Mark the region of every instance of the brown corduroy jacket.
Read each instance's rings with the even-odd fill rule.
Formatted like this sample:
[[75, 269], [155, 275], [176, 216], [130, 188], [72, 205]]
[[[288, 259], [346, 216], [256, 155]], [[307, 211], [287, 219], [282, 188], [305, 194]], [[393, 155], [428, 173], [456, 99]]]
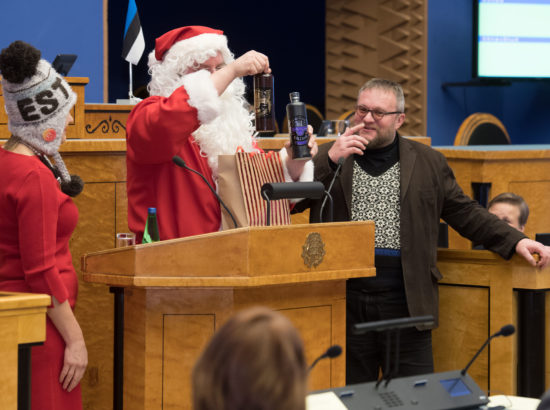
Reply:
[[[406, 295], [410, 316], [433, 315], [435, 319], [435, 328], [438, 323], [438, 280], [443, 277], [436, 266], [439, 223], [441, 218], [462, 235], [476, 243], [480, 243], [508, 260], [513, 255], [517, 242], [526, 236], [491, 214], [475, 201], [466, 196], [456, 182], [454, 175], [443, 155], [430, 147], [397, 135], [399, 139], [399, 155], [401, 179], [400, 194], [401, 207], [400, 214], [400, 231], [401, 255]], [[346, 160], [331, 192], [334, 202], [334, 221], [349, 221], [351, 217], [352, 177], [354, 160], [351, 155]], [[323, 182], [326, 189], [335, 174], [328, 161], [328, 151], [333, 143], [321, 144], [318, 153], [314, 159], [315, 171], [315, 180]], [[321, 200], [303, 200], [296, 205], [293, 212], [299, 212], [310, 207], [310, 222], [319, 222], [319, 215]], [[325, 207], [322, 219], [326, 221], [328, 215]]]

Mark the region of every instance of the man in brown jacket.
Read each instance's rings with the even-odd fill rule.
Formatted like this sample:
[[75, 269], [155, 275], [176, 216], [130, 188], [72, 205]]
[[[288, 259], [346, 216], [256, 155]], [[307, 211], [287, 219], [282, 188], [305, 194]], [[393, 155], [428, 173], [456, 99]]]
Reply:
[[[443, 155], [427, 146], [401, 137], [396, 133], [405, 120], [403, 91], [399, 84], [384, 79], [373, 79], [366, 83], [359, 92], [353, 126], [333, 143], [321, 145], [314, 161], [316, 179], [328, 186], [333, 178], [339, 160], [344, 159], [341, 172], [331, 191], [334, 201], [334, 221], [375, 220], [375, 255], [376, 277], [352, 279], [347, 282], [347, 384], [377, 380], [380, 366], [384, 371], [385, 338], [377, 332], [354, 336], [350, 330], [355, 323], [422, 315], [433, 315], [437, 326], [438, 314], [438, 280], [442, 277], [436, 266], [439, 221], [440, 217], [461, 234], [508, 259], [516, 252], [533, 265], [537, 264], [530, 253], [538, 253], [541, 257], [538, 266], [543, 267], [550, 262], [550, 248], [529, 239], [522, 233], [501, 221], [463, 193]], [[402, 331], [398, 377], [434, 372], [430, 328], [419, 326]], [[297, 204], [295, 212], [310, 207], [310, 222], [319, 222], [320, 201], [303, 201]], [[328, 219], [324, 212], [322, 220]]]

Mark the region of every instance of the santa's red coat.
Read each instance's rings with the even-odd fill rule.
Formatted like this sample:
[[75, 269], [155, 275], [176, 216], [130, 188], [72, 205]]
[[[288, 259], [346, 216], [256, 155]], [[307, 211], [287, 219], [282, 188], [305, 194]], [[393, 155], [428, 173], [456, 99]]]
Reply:
[[200, 125], [197, 109], [188, 104], [189, 96], [183, 85], [168, 97], [152, 96], [139, 103], [130, 113], [127, 123], [127, 183], [128, 205], [128, 225], [130, 230], [136, 233], [138, 244], [142, 239], [148, 207], [156, 207], [161, 240], [183, 237], [216, 231], [219, 229], [221, 220], [220, 206], [217, 199], [199, 176], [175, 165], [171, 160], [174, 155], [180, 156], [188, 166], [202, 173], [213, 187], [215, 186], [207, 159], [200, 154], [200, 148], [191, 135]]

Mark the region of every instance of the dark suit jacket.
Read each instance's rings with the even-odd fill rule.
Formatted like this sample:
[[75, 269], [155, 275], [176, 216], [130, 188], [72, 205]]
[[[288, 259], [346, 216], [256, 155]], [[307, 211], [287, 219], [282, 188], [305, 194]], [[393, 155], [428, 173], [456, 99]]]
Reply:
[[[489, 213], [475, 201], [466, 196], [456, 182], [454, 175], [443, 155], [428, 146], [399, 136], [399, 149], [401, 176], [400, 198], [401, 202], [400, 218], [401, 254], [405, 288], [410, 316], [433, 315], [437, 326], [438, 320], [438, 290], [437, 281], [442, 277], [436, 265], [439, 222], [441, 217], [462, 235], [478, 243], [508, 259], [513, 255], [517, 242], [526, 236]], [[334, 221], [349, 221], [351, 217], [352, 176], [354, 158], [350, 156], [343, 164], [340, 177], [336, 181], [331, 191], [334, 201]], [[329, 165], [328, 151], [332, 143], [319, 146], [319, 152], [314, 159], [315, 171], [315, 180], [322, 181], [327, 188], [335, 172]], [[298, 203], [293, 211], [298, 212], [310, 206], [310, 222], [319, 222], [320, 201], [307, 200]], [[325, 222], [328, 216], [326, 207], [322, 218]]]

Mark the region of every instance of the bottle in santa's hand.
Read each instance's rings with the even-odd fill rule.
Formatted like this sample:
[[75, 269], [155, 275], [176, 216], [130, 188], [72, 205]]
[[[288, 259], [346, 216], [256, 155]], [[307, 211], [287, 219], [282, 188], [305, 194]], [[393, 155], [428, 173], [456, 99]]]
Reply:
[[254, 98], [255, 124], [256, 130], [260, 136], [272, 136], [276, 133], [275, 124], [274, 101], [274, 78], [272, 74], [261, 73], [254, 76]]
[[142, 243], [148, 243], [155, 242], [160, 240], [157, 217], [157, 213], [156, 208], [152, 207], [148, 209], [148, 213], [146, 222], [143, 236]]
[[309, 160], [311, 157], [310, 149], [308, 145], [309, 139], [307, 116], [306, 105], [300, 101], [300, 92], [292, 92], [290, 95], [290, 103], [286, 106], [291, 147], [294, 160], [295, 159], [300, 159]]

